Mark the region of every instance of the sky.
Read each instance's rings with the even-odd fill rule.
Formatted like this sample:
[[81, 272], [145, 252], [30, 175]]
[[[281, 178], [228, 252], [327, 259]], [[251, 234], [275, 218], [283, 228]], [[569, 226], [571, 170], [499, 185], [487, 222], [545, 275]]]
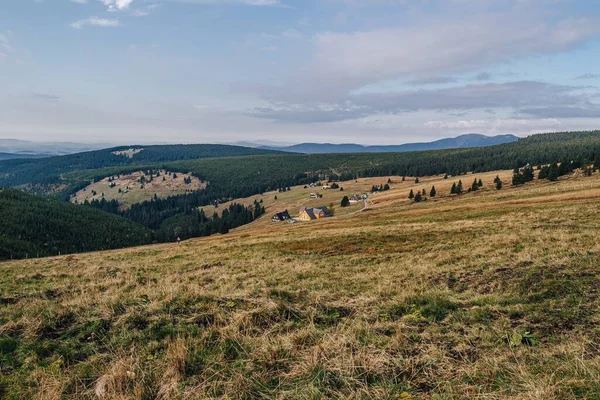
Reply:
[[3, 0], [0, 6], [0, 137], [39, 141], [65, 141], [124, 144], [175, 143], [206, 143], [248, 141], [390, 144], [432, 140], [467, 133], [528, 135], [541, 132], [600, 129], [600, 8], [595, 0]]

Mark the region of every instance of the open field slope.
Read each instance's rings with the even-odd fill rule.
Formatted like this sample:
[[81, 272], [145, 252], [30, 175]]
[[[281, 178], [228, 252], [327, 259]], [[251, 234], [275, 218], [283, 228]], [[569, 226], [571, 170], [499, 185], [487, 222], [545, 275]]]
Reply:
[[[191, 240], [178, 245], [163, 245], [54, 258], [0, 264], [0, 398], [133, 399], [270, 398], [293, 399], [343, 398], [422, 399], [600, 399], [600, 175], [562, 178], [556, 183], [537, 181], [517, 188], [493, 189], [490, 180], [497, 174], [509, 179], [510, 171], [482, 175], [484, 189], [458, 197], [446, 195], [454, 178], [431, 177], [415, 182], [392, 184], [391, 190], [374, 196], [370, 211], [338, 213], [336, 217], [311, 223], [273, 224], [264, 217], [225, 236]], [[407, 201], [408, 190], [435, 184], [440, 197], [417, 204]], [[299, 187], [278, 197], [281, 205], [301, 203]], [[476, 175], [461, 176], [467, 186]], [[367, 186], [372, 183], [360, 180], [353, 184]]]

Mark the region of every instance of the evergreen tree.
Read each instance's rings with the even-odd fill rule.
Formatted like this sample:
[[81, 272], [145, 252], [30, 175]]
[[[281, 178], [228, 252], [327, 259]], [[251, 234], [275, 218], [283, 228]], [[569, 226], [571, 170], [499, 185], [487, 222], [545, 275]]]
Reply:
[[495, 186], [497, 190], [498, 190], [502, 189], [503, 185], [502, 181], [501, 180], [498, 175], [497, 175], [494, 180]]
[[478, 184], [477, 179], [475, 179], [470, 189], [472, 190], [470, 191], [477, 191], [479, 187]]
[[426, 191], [424, 187], [422, 190], [422, 195], [425, 196], [426, 195]]
[[482, 187], [483, 185], [483, 183], [481, 179], [479, 179], [478, 182], [478, 187]]
[[419, 183], [419, 179], [420, 178], [416, 177], [415, 182], [416, 183], [418, 184]]
[[448, 174], [445, 174], [444, 177], [444, 179], [448, 179]]
[[454, 181], [451, 188], [451, 192], [449, 193], [453, 194], [456, 194], [456, 189], [457, 187], [455, 182]]
[[463, 193], [463, 187], [462, 180], [459, 180], [458, 185], [456, 187], [456, 193], [459, 194], [459, 195]]
[[436, 195], [436, 191], [435, 186], [432, 186], [431, 190], [430, 191], [430, 197], [435, 197]]
[[547, 179], [551, 181], [556, 181], [558, 178], [560, 174], [560, 172], [559, 167], [557, 163], [553, 163], [549, 168], [548, 170]]
[[412, 189], [411, 190], [409, 194], [408, 198], [412, 200], [412, 198], [413, 200], [415, 196]]
[[414, 202], [418, 203], [422, 201], [423, 199], [423, 198], [420, 192], [419, 192], [415, 195], [414, 200]]
[[383, 188], [384, 191], [390, 190], [390, 188], [389, 184], [386, 183]]
[[405, 182], [406, 181], [406, 177], [404, 175], [402, 178], [402, 182]]
[[341, 207], [347, 207], [351, 204], [350, 203], [348, 196], [344, 196], [341, 201]]

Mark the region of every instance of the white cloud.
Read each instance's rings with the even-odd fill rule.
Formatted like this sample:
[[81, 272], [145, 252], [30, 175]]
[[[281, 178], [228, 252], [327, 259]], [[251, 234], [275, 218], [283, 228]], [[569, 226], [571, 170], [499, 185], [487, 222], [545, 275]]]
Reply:
[[347, 90], [378, 81], [407, 77], [421, 78], [451, 72], [462, 72], [499, 62], [540, 54], [565, 51], [600, 33], [600, 25], [595, 21], [586, 19], [561, 21], [555, 24], [550, 24], [514, 16], [495, 16], [490, 15], [458, 22], [452, 21], [432, 21], [427, 24], [416, 24], [411, 26], [350, 33], [322, 33], [315, 37], [316, 56], [312, 71], [320, 81], [327, 80], [334, 81]]
[[88, 0], [70, 0], [71, 2], [79, 4], [87, 4], [88, 2]]
[[83, 28], [85, 26], [110, 27], [117, 27], [121, 25], [118, 19], [113, 19], [101, 18], [93, 16], [92, 17], [74, 22], [70, 25], [72, 28], [79, 29]]
[[508, 119], [462, 120], [446, 122], [438, 121], [429, 121], [425, 123], [425, 127], [430, 128], [457, 130], [469, 130], [491, 132], [498, 132], [517, 131], [522, 132], [530, 130], [534, 130], [553, 129], [561, 126], [562, 122], [556, 118], [536, 119], [522, 119], [510, 118]]
[[16, 50], [12, 44], [10, 38], [12, 35], [12, 31], [8, 31], [5, 33], [0, 33], [0, 61], [8, 58], [12, 54], [16, 53]]
[[108, 11], [120, 11], [127, 10], [132, 2], [134, 1], [132, 0], [102, 0], [103, 4], [108, 7]]

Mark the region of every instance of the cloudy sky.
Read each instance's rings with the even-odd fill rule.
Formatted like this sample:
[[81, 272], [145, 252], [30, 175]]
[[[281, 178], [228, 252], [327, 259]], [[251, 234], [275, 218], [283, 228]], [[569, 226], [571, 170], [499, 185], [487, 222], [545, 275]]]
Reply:
[[34, 140], [125, 143], [254, 141], [299, 142], [310, 141], [385, 144], [433, 140], [462, 133], [515, 134], [600, 128], [600, 10], [596, 0], [3, 0], [0, 8], [0, 137]]

